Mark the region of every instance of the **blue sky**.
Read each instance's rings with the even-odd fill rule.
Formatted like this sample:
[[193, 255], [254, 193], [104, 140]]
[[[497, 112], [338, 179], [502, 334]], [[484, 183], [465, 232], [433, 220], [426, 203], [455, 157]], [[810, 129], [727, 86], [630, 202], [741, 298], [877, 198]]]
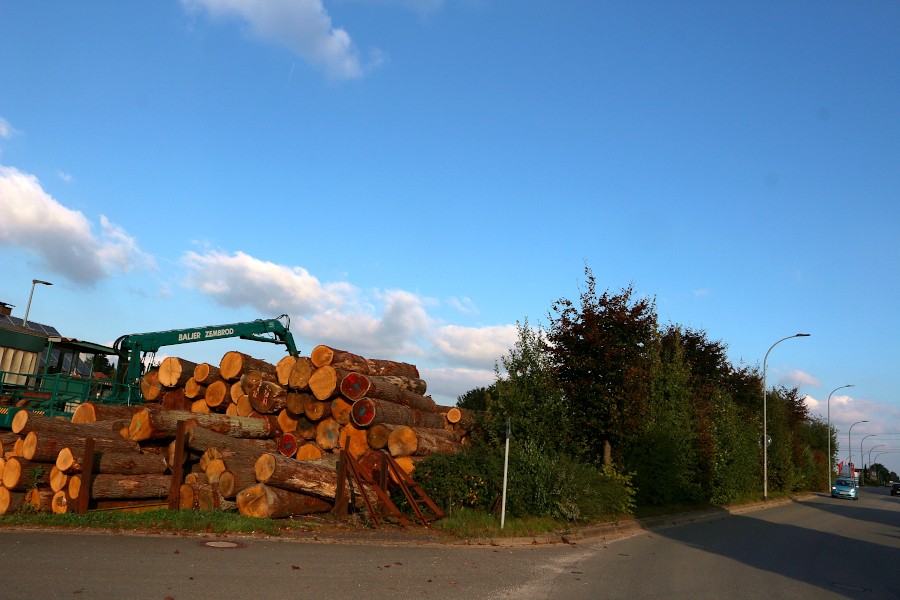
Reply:
[[[494, 363], [514, 344], [516, 321], [545, 324], [554, 299], [577, 298], [587, 264], [603, 289], [617, 292], [628, 285], [656, 300], [660, 321], [706, 330], [710, 338], [726, 342], [733, 362], [760, 366], [771, 343], [799, 331], [813, 336], [779, 344], [767, 361], [768, 383], [798, 386], [817, 415], [834, 387], [854, 383], [832, 396], [831, 415], [841, 442], [854, 421], [853, 443], [898, 450], [879, 459], [900, 472], [900, 284], [900, 108], [900, 4], [891, 1], [762, 3], [443, 0], [175, 0], [60, 3], [0, 1], [0, 298], [23, 316], [33, 277], [55, 283], [36, 290], [29, 318], [56, 326], [64, 335], [106, 343], [125, 333], [244, 321], [287, 313], [302, 350], [324, 343], [372, 357], [417, 363], [435, 398], [448, 405], [470, 388], [492, 382]], [[173, 346], [166, 353], [211, 362], [239, 343]], [[256, 344], [242, 350], [277, 360], [278, 350]]]

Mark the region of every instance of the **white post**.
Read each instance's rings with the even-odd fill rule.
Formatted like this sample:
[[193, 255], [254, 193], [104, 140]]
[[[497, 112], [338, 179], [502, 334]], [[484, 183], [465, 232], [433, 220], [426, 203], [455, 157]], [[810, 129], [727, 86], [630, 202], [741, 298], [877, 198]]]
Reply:
[[507, 419], [504, 466], [502, 498], [501, 521], [500, 526], [503, 530], [505, 523], [505, 514], [507, 490], [507, 483], [508, 465], [511, 428], [510, 418]]

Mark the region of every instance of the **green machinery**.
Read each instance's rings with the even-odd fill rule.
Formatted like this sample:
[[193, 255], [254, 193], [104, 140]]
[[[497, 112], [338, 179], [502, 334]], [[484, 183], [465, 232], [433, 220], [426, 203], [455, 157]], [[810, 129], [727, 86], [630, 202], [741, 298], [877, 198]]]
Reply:
[[[112, 348], [57, 338], [47, 340], [45, 364], [40, 373], [19, 373], [0, 371], [0, 428], [10, 428], [14, 414], [23, 408], [51, 416], [69, 416], [78, 406], [85, 401], [129, 405], [143, 403], [140, 382], [145, 371], [146, 357], [152, 357], [161, 347], [189, 343], [237, 337], [241, 339], [284, 345], [291, 356], [299, 354], [289, 327], [289, 316], [282, 315], [276, 318], [184, 329], [123, 335], [115, 341]], [[96, 380], [62, 372], [62, 368], [50, 364], [50, 357], [55, 347], [56, 351], [67, 350], [74, 353], [118, 355], [115, 381], [104, 379]], [[63, 356], [58, 351], [59, 364]]]

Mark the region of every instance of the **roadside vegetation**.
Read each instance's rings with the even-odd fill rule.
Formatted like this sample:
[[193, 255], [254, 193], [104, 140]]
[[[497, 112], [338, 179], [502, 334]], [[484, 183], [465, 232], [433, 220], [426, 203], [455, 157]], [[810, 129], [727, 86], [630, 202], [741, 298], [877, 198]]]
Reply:
[[[506, 514], [518, 518], [546, 518], [562, 524], [578, 524], [721, 506], [762, 499], [762, 378], [757, 366], [730, 363], [725, 342], [710, 340], [705, 331], [658, 322], [654, 299], [637, 296], [631, 286], [618, 293], [599, 292], [592, 271], [585, 269], [586, 279], [578, 301], [560, 299], [551, 306], [548, 328], [519, 322], [517, 344], [501, 360], [494, 384], [471, 391], [459, 398], [458, 405], [481, 414], [481, 434], [463, 453], [430, 457], [416, 464], [416, 479], [443, 506], [495, 515], [500, 511], [506, 427], [511, 427]], [[776, 387], [767, 391], [769, 447], [768, 484], [770, 497], [827, 489], [827, 438], [836, 449], [835, 433], [821, 420], [810, 415], [799, 390]]]

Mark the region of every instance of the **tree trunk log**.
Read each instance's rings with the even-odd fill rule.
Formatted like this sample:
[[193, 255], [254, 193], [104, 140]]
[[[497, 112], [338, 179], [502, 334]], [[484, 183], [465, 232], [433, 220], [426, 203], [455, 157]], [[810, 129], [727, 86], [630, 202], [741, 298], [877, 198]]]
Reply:
[[290, 375], [297, 358], [291, 355], [287, 355], [276, 364], [276, 369], [277, 381], [281, 386], [286, 387], [289, 385]]
[[0, 480], [5, 488], [12, 491], [24, 491], [39, 486], [46, 486], [49, 490], [50, 474], [53, 464], [45, 462], [32, 462], [20, 457], [10, 457], [7, 461]]
[[254, 370], [271, 373], [276, 373], [275, 366], [267, 362], [236, 351], [229, 351], [222, 358], [219, 366], [221, 378], [230, 381], [238, 380], [242, 375]]
[[359, 429], [351, 423], [341, 427], [339, 438], [339, 445], [357, 460], [370, 450], [367, 440], [367, 433], [365, 429]]
[[312, 374], [309, 380], [309, 389], [318, 400], [323, 401], [332, 398], [340, 393], [341, 381], [350, 373], [342, 369], [326, 366], [317, 368]]
[[0, 515], [11, 514], [17, 512], [25, 503], [25, 493], [12, 491], [4, 487], [0, 487]]
[[283, 518], [298, 515], [329, 512], [333, 505], [316, 497], [272, 487], [259, 483], [240, 492], [237, 497], [237, 503], [240, 514], [250, 517], [267, 518]]
[[250, 417], [236, 417], [217, 413], [197, 414], [181, 411], [154, 411], [144, 410], [135, 414], [129, 426], [129, 438], [138, 441], [175, 436], [178, 421], [194, 422], [203, 427], [236, 438], [273, 438], [278, 432], [277, 418], [273, 417], [260, 418]]
[[51, 489], [55, 492], [65, 489], [67, 485], [69, 476], [54, 465], [51, 469], [49, 484]]
[[230, 386], [223, 380], [219, 379], [213, 381], [207, 386], [203, 397], [205, 402], [211, 409], [216, 410], [221, 409], [230, 402], [229, 390]]
[[117, 405], [89, 402], [84, 402], [77, 407], [72, 416], [71, 422], [74, 424], [82, 424], [91, 423], [99, 421], [116, 421], [123, 420], [130, 421], [133, 414], [147, 406], [131, 406]]
[[287, 406], [287, 392], [275, 382], [264, 381], [255, 387], [252, 393], [245, 391], [248, 395], [251, 406], [258, 412], [262, 414], [271, 414], [276, 413]]
[[177, 357], [166, 357], [159, 367], [158, 380], [162, 386], [171, 388], [176, 387], [183, 387], [186, 383], [193, 375], [196, 363]]
[[208, 385], [221, 378], [219, 368], [207, 363], [199, 363], [194, 367], [193, 377], [197, 383], [204, 385]]
[[378, 423], [370, 426], [366, 429], [367, 433], [367, 442], [370, 448], [379, 450], [382, 449], [387, 448], [390, 434], [393, 429], [401, 426], [397, 425], [391, 425], [382, 423]]
[[298, 357], [293, 365], [289, 379], [288, 385], [291, 389], [299, 391], [308, 390], [309, 380], [316, 367], [308, 357]]
[[[84, 451], [87, 437], [65, 433], [49, 433], [32, 431], [27, 434], [24, 440], [22, 458], [37, 462], [56, 462], [58, 456], [63, 449], [68, 448], [73, 452], [78, 453], [80, 458]], [[140, 453], [140, 446], [135, 442], [123, 439], [107, 439], [90, 436], [94, 438], [95, 450], [109, 452]]]
[[363, 398], [354, 402], [351, 415], [353, 423], [361, 427], [365, 427], [379, 423], [425, 427], [438, 429], [443, 427], [446, 422], [445, 418], [438, 414], [425, 412], [387, 401], [371, 398]]
[[295, 460], [300, 461], [318, 460], [323, 458], [325, 454], [321, 447], [320, 447], [314, 442], [306, 442], [299, 446], [294, 456]]
[[392, 456], [422, 456], [434, 453], [453, 453], [458, 451], [461, 446], [452, 432], [441, 429], [415, 428], [407, 426], [399, 426], [392, 431], [389, 436], [388, 447]]
[[[52, 418], [25, 410], [17, 411], [13, 419], [11, 429], [15, 433], [23, 437], [32, 431], [44, 433], [57, 433], [108, 439], [122, 439], [122, 436], [105, 425], [94, 423], [73, 424], [70, 420], [64, 419]], [[142, 410], [150, 410], [145, 408]]]
[[204, 398], [207, 386], [198, 382], [192, 377], [187, 380], [184, 386], [185, 390], [185, 397], [195, 400]]
[[151, 369], [141, 377], [140, 386], [142, 394], [145, 400], [150, 402], [154, 402], [159, 400], [164, 392], [164, 388], [159, 382], [159, 374], [158, 369]]
[[77, 508], [77, 504], [74, 499], [70, 498], [65, 490], [58, 490], [54, 492], [51, 503], [51, 511], [55, 514], [65, 514], [73, 511]]
[[406, 377], [410, 379], [419, 379], [420, 375], [416, 366], [408, 363], [377, 359], [367, 359], [369, 375], [382, 376], [388, 375]]
[[316, 422], [331, 416], [331, 403], [329, 402], [313, 400], [314, 401], [307, 401], [304, 408], [304, 415], [311, 421]]
[[286, 402], [286, 408], [295, 415], [304, 415], [307, 402], [314, 401], [318, 401], [313, 394], [306, 392], [291, 392], [287, 395]]
[[[93, 473], [134, 475], [155, 474], [161, 475], [165, 473], [169, 467], [166, 456], [162, 454], [148, 453], [136, 453], [132, 452], [124, 453], [97, 451], [94, 455]], [[83, 452], [75, 452], [69, 448], [63, 448], [60, 452], [55, 465], [60, 471], [68, 474], [79, 473], [83, 471]]]
[[51, 512], [54, 493], [49, 487], [31, 488], [25, 492], [25, 504], [29, 506], [31, 510], [42, 512]]
[[319, 422], [316, 428], [316, 434], [315, 441], [323, 450], [332, 450], [337, 444], [339, 437], [341, 425], [336, 421], [330, 417]]
[[184, 388], [182, 387], [170, 389], [163, 394], [161, 402], [161, 409], [166, 410], [189, 411], [192, 403], [192, 401], [185, 397]]
[[306, 461], [300, 461], [269, 453], [260, 456], [255, 463], [255, 476], [258, 481], [269, 486], [315, 496], [324, 499], [333, 501], [336, 494], [338, 480], [336, 470]]
[[331, 416], [337, 420], [341, 425], [345, 425], [351, 422], [352, 403], [343, 397], [335, 397], [331, 402]]
[[310, 355], [310, 359], [315, 367], [330, 366], [340, 368], [349, 371], [355, 371], [364, 373], [368, 373], [368, 363], [366, 359], [361, 356], [345, 351], [336, 349], [323, 345], [319, 345], [314, 348]]
[[366, 397], [389, 401], [425, 412], [438, 413], [437, 406], [432, 398], [415, 393], [399, 387], [384, 377], [371, 377], [355, 373], [350, 373], [342, 381], [340, 386], [342, 395], [354, 401]]

